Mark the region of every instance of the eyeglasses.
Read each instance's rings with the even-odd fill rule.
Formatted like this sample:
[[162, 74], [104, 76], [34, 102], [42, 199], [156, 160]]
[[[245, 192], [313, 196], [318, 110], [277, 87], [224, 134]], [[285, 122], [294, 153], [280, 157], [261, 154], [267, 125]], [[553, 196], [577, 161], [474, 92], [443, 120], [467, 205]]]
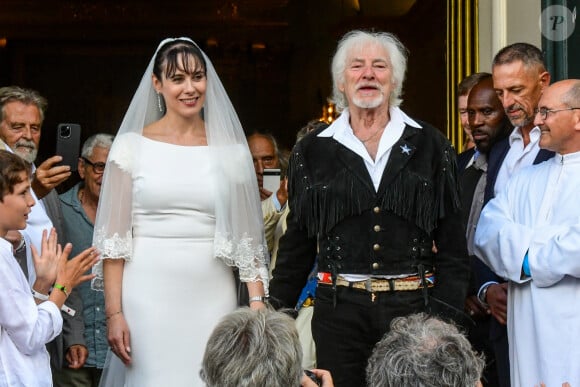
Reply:
[[546, 120], [548, 116], [549, 113], [555, 113], [563, 111], [577, 110], [580, 109], [580, 107], [574, 107], [562, 109], [550, 109], [543, 107], [538, 109], [534, 109], [534, 114], [536, 115], [539, 113], [542, 119], [542, 120]]
[[93, 172], [97, 174], [101, 174], [104, 172], [106, 164], [101, 162], [98, 162], [94, 163], [84, 157], [81, 157], [85, 163], [91, 166], [93, 170]]

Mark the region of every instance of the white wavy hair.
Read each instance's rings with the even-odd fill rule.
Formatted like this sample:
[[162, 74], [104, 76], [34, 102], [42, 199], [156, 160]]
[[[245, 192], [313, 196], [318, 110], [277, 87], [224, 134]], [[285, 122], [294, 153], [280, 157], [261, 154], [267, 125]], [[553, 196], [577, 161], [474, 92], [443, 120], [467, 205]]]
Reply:
[[394, 86], [389, 99], [389, 105], [394, 107], [399, 106], [402, 102], [402, 88], [405, 76], [407, 64], [407, 50], [394, 34], [383, 32], [372, 32], [360, 30], [355, 30], [349, 32], [342, 37], [338, 44], [337, 49], [332, 60], [331, 69], [333, 81], [333, 90], [332, 101], [335, 103], [337, 111], [340, 112], [348, 106], [348, 102], [344, 93], [339, 89], [339, 85], [344, 83], [344, 75], [349, 54], [354, 49], [362, 46], [368, 43], [373, 43], [382, 46], [389, 54], [392, 70], [392, 82]]

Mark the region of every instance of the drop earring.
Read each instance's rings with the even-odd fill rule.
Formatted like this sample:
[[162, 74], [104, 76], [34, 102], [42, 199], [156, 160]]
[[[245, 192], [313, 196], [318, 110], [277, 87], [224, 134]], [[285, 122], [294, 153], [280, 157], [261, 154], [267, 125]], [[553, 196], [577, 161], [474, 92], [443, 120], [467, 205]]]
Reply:
[[160, 93], [157, 93], [157, 97], [158, 107], [160, 112], [163, 112], [163, 108], [162, 104], [161, 95]]

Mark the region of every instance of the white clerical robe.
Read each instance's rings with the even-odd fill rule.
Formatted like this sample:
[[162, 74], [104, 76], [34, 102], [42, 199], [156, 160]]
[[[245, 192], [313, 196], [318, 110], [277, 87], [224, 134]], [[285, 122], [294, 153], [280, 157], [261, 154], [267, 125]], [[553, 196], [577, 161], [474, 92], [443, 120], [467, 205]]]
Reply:
[[[475, 235], [476, 254], [497, 274], [509, 280], [508, 297], [508, 333], [510, 352], [511, 386], [534, 386], [544, 382], [548, 386], [561, 386], [563, 382], [569, 382], [573, 386], [580, 386], [580, 152], [572, 154], [559, 155], [541, 164], [528, 167], [512, 177], [503, 191], [484, 207]], [[527, 251], [531, 278], [522, 277], [522, 262]]]

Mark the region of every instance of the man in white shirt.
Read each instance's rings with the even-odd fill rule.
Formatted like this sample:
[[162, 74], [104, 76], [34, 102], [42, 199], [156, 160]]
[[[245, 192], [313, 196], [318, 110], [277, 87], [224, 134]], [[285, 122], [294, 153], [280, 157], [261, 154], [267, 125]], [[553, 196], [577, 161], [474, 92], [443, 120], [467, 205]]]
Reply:
[[539, 102], [535, 123], [541, 132], [539, 146], [557, 153], [552, 160], [524, 169], [511, 178], [494, 199], [487, 204], [482, 213], [475, 236], [476, 254], [500, 276], [508, 280], [507, 318], [511, 380], [512, 386], [530, 386], [544, 383], [548, 386], [559, 386], [566, 382], [573, 386], [580, 384], [580, 313], [577, 306], [580, 289], [580, 208], [577, 204], [580, 187], [580, 80], [566, 80], [555, 83], [545, 90]]
[[[505, 186], [510, 177], [523, 167], [540, 162], [552, 157], [553, 153], [539, 148], [540, 129], [534, 126], [534, 112], [543, 91], [550, 83], [550, 74], [546, 71], [541, 50], [534, 46], [526, 43], [515, 43], [504, 48], [497, 53], [493, 60], [492, 73], [494, 88], [514, 129], [508, 138], [496, 144], [489, 153], [486, 188], [484, 202], [488, 201]], [[490, 339], [494, 346], [500, 384], [503, 387], [509, 386], [509, 365], [507, 344], [506, 317], [507, 284], [499, 277], [479, 261], [475, 261], [479, 290], [478, 295], [481, 302], [488, 307], [494, 318], [490, 324]]]
[[[9, 149], [31, 164], [33, 168], [32, 188], [31, 193], [36, 203], [32, 208], [28, 218], [26, 227], [21, 234], [17, 232], [11, 232], [9, 240], [15, 248], [15, 256], [30, 282], [34, 283], [35, 275], [29, 247], [21, 241], [30, 241], [35, 247], [37, 251], [41, 251], [41, 239], [43, 230], [57, 229], [59, 243], [64, 246], [66, 242], [62, 224], [62, 213], [56, 187], [71, 176], [70, 167], [57, 164], [62, 160], [61, 156], [54, 156], [46, 160], [37, 167], [33, 164], [36, 159], [40, 142], [42, 125], [47, 104], [47, 100], [34, 90], [13, 86], [0, 88], [0, 138]], [[74, 316], [64, 313], [64, 332], [48, 345], [52, 367], [60, 368], [63, 363], [65, 351], [80, 347], [84, 345], [84, 324], [81, 312]], [[82, 303], [77, 291], [73, 291], [66, 305], [75, 310], [81, 310]]]
[[[40, 142], [42, 124], [47, 103], [46, 99], [33, 90], [25, 89], [15, 86], [0, 88], [0, 138], [9, 149], [33, 165], [32, 193], [36, 202], [24, 232], [29, 236], [36, 249], [40, 252], [40, 243], [42, 231], [55, 226], [59, 235], [59, 243], [63, 244], [62, 234], [60, 224], [62, 216], [59, 212], [60, 206], [57, 194], [53, 189], [71, 176], [70, 167], [55, 165], [62, 160], [59, 156], [53, 156], [37, 167], [33, 164], [36, 159]], [[53, 199], [56, 208], [52, 217], [46, 212], [52, 210]]]

